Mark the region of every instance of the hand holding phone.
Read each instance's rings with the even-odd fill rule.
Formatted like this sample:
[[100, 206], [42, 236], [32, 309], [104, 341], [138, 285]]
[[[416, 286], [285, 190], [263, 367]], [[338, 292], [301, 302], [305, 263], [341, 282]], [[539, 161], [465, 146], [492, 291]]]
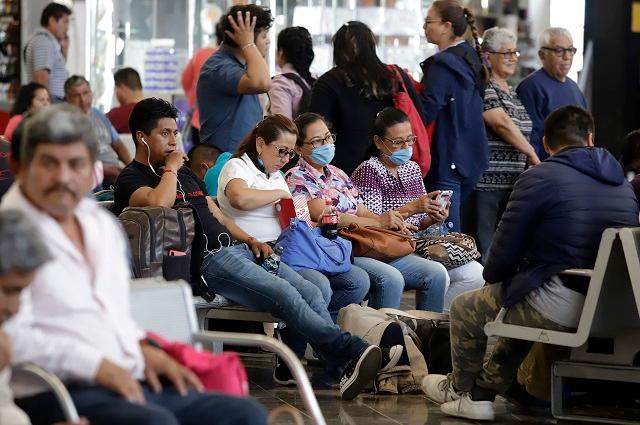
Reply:
[[441, 190], [439, 194], [435, 197], [435, 202], [439, 203], [441, 206], [446, 207], [450, 204], [450, 202], [453, 192], [452, 190]]

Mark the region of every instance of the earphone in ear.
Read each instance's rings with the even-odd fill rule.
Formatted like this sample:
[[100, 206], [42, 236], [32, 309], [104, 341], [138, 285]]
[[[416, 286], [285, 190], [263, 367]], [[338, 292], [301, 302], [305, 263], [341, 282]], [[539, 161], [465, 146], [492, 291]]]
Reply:
[[140, 137], [141, 141], [147, 148], [148, 153], [147, 158], [148, 165], [152, 171], [156, 176], [160, 177], [160, 176], [155, 170], [153, 166], [150, 161], [150, 147], [144, 137]]

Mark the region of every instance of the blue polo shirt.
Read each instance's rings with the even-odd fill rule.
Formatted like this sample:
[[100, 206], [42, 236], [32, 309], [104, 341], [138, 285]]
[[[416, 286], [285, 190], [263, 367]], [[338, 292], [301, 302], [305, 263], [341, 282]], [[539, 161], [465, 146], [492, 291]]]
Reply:
[[229, 48], [224, 45], [205, 62], [201, 70], [197, 85], [197, 101], [200, 114], [200, 138], [203, 143], [213, 145], [222, 151], [235, 152], [239, 143], [255, 126], [262, 118], [263, 112], [257, 94], [239, 94], [237, 88], [240, 80], [246, 71], [246, 65], [241, 63], [233, 54]]
[[516, 90], [518, 96], [525, 107], [533, 123], [533, 127], [530, 142], [535, 149], [538, 157], [542, 160], [548, 157], [543, 148], [542, 142], [542, 138], [544, 134], [544, 121], [548, 115], [556, 109], [563, 106], [572, 105], [587, 109], [587, 103], [577, 84], [571, 79], [567, 77], [565, 81], [562, 82], [554, 78], [541, 68], [527, 76], [518, 86]]

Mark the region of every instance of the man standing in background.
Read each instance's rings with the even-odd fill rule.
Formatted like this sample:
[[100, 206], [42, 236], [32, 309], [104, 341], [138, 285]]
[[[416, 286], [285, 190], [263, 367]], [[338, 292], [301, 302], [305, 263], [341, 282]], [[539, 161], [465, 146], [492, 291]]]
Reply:
[[539, 36], [539, 49], [538, 54], [542, 64], [542, 68], [532, 73], [519, 84], [516, 90], [532, 121], [533, 127], [530, 142], [539, 158], [543, 160], [549, 156], [544, 150], [542, 143], [544, 121], [551, 112], [563, 106], [572, 105], [587, 109], [587, 103], [577, 84], [567, 76], [571, 68], [573, 59], [577, 50], [573, 45], [572, 37], [569, 31], [563, 28], [552, 27], [545, 30]]
[[31, 37], [25, 46], [24, 55], [25, 68], [27, 80], [37, 82], [47, 87], [50, 94], [52, 103], [58, 103], [64, 101], [64, 84], [69, 74], [66, 68], [66, 61], [64, 57], [58, 40], [66, 38], [69, 26], [70, 16], [73, 12], [66, 6], [58, 3], [52, 2], [43, 9], [40, 22], [41, 26]]
[[269, 68], [265, 58], [269, 48], [270, 41], [268, 32], [273, 20], [270, 10], [261, 6], [253, 5], [232, 6], [221, 20], [224, 33], [224, 41], [219, 50], [206, 61], [202, 68], [197, 85], [197, 101], [200, 114], [200, 143], [211, 144], [223, 152], [235, 152], [239, 143], [255, 126], [262, 119], [263, 111], [259, 98], [259, 94], [268, 92], [271, 87]]

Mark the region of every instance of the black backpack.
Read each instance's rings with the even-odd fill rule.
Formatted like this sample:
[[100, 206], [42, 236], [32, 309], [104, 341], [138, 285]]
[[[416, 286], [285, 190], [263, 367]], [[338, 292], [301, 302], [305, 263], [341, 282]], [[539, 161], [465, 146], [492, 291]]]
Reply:
[[[311, 99], [311, 91], [312, 85], [310, 85], [297, 74], [293, 73], [283, 73], [282, 76], [291, 80], [297, 84], [301, 88], [303, 92], [302, 97], [300, 101], [298, 115], [302, 114], [309, 111], [310, 107]], [[297, 117], [293, 117], [294, 119]]]
[[201, 271], [204, 248], [204, 241], [202, 229], [197, 213], [191, 205], [185, 203], [177, 205], [173, 208], [157, 207], [131, 207], [125, 208], [118, 218], [127, 236], [132, 256], [132, 271], [135, 278], [163, 276], [166, 280], [182, 279], [191, 283], [194, 295], [201, 295], [206, 301], [211, 301], [215, 295], [211, 293], [201, 276]]

